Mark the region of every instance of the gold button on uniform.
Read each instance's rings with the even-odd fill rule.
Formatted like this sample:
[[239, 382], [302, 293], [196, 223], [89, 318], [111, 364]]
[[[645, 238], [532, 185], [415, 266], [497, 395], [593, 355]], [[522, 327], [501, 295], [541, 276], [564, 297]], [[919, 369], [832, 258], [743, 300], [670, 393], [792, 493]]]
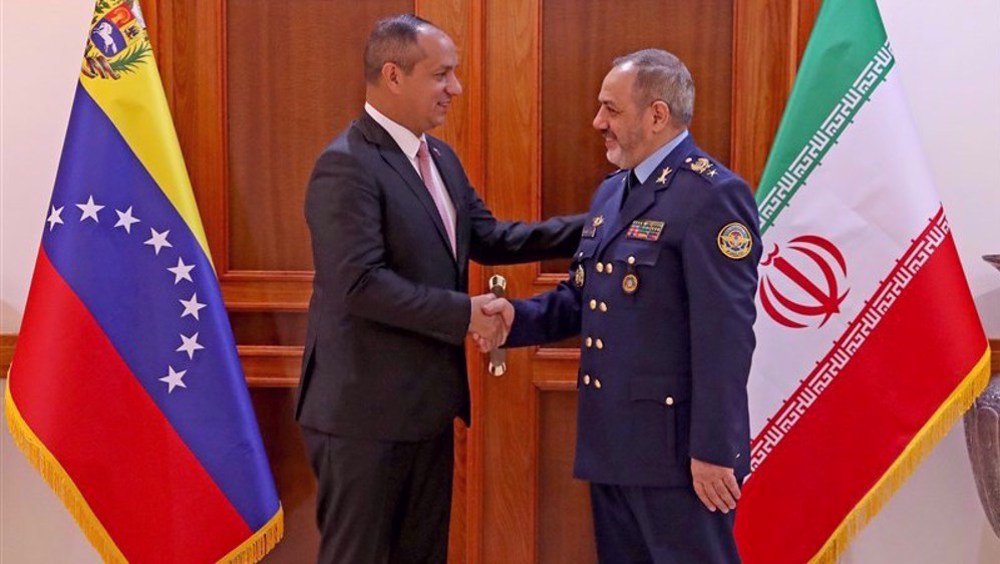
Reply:
[[606, 312], [608, 311], [608, 307], [606, 303], [604, 302], [600, 302], [599, 307], [599, 308], [601, 312]]
[[597, 262], [596, 267], [597, 272], [602, 273], [604, 272], [604, 264], [600, 262]]
[[674, 399], [672, 396], [668, 396], [665, 400], [665, 404], [668, 406], [672, 406], [674, 403]]
[[587, 348], [588, 348], [592, 347], [593, 343], [593, 341], [591, 337], [587, 337], [585, 343]]
[[628, 264], [630, 265], [634, 265], [636, 261], [635, 257], [633, 256], [629, 256], [627, 260]]
[[601, 389], [602, 385], [599, 379], [595, 378], [594, 380], [594, 384], [595, 388], [600, 389]]
[[590, 375], [584, 375], [583, 380], [584, 385], [590, 385], [591, 379]]
[[[598, 338], [594, 343], [597, 349], [602, 349], [604, 348], [604, 344], [602, 340], [603, 339]], [[588, 340], [589, 342], [589, 337]]]
[[589, 306], [591, 310], [595, 310], [597, 307], [597, 303], [596, 299], [592, 299], [589, 303]]
[[613, 264], [609, 262], [609, 263], [606, 264], [606, 273], [608, 274], [612, 274], [613, 270]]

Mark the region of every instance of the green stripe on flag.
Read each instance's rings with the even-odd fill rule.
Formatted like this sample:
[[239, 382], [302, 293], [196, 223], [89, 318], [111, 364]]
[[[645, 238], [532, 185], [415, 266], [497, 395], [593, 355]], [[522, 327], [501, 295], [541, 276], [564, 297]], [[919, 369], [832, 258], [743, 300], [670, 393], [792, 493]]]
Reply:
[[834, 142], [892, 67], [894, 62], [875, 0], [857, 0], [846, 2], [824, 2], [818, 16], [763, 174], [757, 194], [757, 202], [760, 209], [762, 234], [772, 225], [778, 215]]

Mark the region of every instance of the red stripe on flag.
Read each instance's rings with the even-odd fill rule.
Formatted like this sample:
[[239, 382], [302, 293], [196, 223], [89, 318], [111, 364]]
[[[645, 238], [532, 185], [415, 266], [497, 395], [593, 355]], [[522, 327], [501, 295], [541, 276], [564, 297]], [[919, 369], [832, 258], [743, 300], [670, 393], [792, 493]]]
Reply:
[[986, 342], [950, 232], [936, 252], [931, 256], [839, 375], [775, 448], [747, 482], [737, 516], [736, 531], [742, 557], [747, 564], [800, 564], [814, 557], [859, 502], [869, 492], [972, 369], [983, 353]]
[[87, 309], [53, 267], [43, 249], [39, 253], [10, 380], [10, 393], [25, 422], [63, 467], [125, 557], [134, 562], [214, 562], [251, 536], [251, 531], [155, 405]]

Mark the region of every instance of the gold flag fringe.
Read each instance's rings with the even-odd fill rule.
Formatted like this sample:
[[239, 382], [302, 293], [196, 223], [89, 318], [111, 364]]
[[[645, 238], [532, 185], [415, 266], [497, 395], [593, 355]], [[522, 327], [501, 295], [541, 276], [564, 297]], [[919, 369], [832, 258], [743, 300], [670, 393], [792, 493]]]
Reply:
[[988, 345], [985, 352], [972, 370], [933, 415], [882, 477], [846, 517], [814, 557], [810, 560], [810, 564], [835, 564], [852, 540], [883, 507], [933, 449], [940, 440], [950, 432], [955, 422], [972, 404], [989, 382], [991, 353]]
[[220, 560], [218, 562], [222, 564], [255, 564], [264, 558], [277, 544], [282, 539], [284, 532], [283, 509], [279, 504], [278, 510], [268, 523], [247, 540]]
[[9, 374], [5, 391], [5, 413], [8, 426], [15, 443], [25, 455], [31, 465], [35, 468], [64, 504], [84, 534], [98, 553], [104, 562], [111, 564], [126, 564], [127, 560], [96, 516], [71, 478], [59, 462], [38, 438], [23, 419], [12, 397], [10, 390]]
[[[23, 419], [12, 397], [9, 376], [5, 392], [5, 413], [8, 426], [15, 443], [64, 504], [82, 531], [104, 562], [111, 564], [127, 564], [127, 560], [96, 516], [71, 478], [58, 461], [38, 438]], [[224, 564], [255, 564], [265, 557], [284, 536], [283, 508], [279, 505], [278, 510], [266, 525], [219, 561]]]

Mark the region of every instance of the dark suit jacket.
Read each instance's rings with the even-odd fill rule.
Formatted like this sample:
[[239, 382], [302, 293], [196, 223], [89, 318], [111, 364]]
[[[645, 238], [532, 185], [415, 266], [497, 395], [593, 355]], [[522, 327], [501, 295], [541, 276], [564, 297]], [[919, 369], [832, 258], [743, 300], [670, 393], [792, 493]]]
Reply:
[[571, 271], [571, 280], [536, 298], [515, 302], [516, 316], [507, 346], [520, 346], [560, 340], [580, 333], [582, 340], [579, 380], [577, 442], [574, 472], [577, 477], [600, 483], [643, 486], [679, 486], [691, 483], [690, 457], [734, 469], [741, 480], [749, 470], [749, 417], [746, 385], [754, 346], [755, 295], [761, 247], [756, 206], [747, 183], [707, 155], [688, 136], [663, 161], [620, 210], [626, 170], [610, 176], [598, 187]]
[[328, 146], [316, 163], [307, 192], [304, 212], [309, 226], [316, 273], [311, 302], [296, 417], [301, 425], [338, 436], [382, 440], [422, 440], [441, 434], [458, 415], [469, 422], [469, 397], [464, 342], [470, 318], [467, 275], [470, 258], [484, 264], [506, 264], [570, 256], [578, 243], [584, 215], [531, 224], [497, 221], [471, 187], [457, 156], [446, 143], [427, 135], [428, 147], [455, 206], [457, 258], [453, 257], [442, 222], [431, 196], [410, 162], [386, 130], [365, 112]]

